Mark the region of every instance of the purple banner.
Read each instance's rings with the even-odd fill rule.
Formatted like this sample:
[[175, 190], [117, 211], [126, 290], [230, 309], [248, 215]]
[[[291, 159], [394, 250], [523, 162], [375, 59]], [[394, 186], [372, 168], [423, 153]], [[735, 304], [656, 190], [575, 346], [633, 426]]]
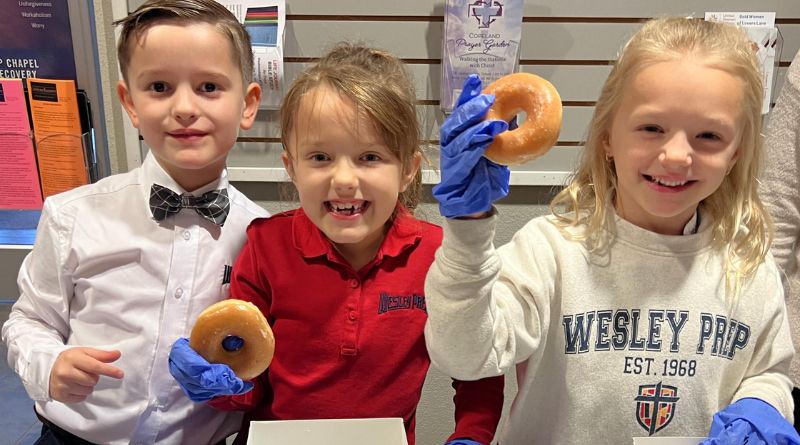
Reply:
[[76, 72], [67, 0], [6, 0], [0, 10], [0, 61], [0, 78], [25, 78], [29, 77], [76, 80]]

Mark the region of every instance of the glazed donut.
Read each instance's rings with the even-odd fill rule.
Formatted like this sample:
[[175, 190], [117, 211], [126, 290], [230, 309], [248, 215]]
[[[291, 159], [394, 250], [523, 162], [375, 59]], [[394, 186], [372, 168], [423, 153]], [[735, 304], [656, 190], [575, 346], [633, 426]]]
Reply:
[[211, 305], [200, 314], [192, 329], [189, 345], [193, 349], [210, 363], [223, 363], [231, 367], [237, 376], [243, 380], [251, 380], [264, 372], [272, 360], [274, 352], [274, 339], [272, 331], [266, 319], [259, 309], [251, 303], [242, 300], [228, 299]]
[[546, 80], [536, 75], [528, 73], [515, 73], [502, 77], [484, 89], [483, 93], [494, 94], [496, 98], [494, 103], [486, 115], [486, 119], [509, 121], [523, 110], [527, 115], [524, 121], [518, 128], [499, 134], [485, 152], [485, 156], [496, 163], [506, 165], [522, 164], [545, 154], [557, 141], [561, 127], [562, 115], [562, 106], [560, 97], [554, 86]]

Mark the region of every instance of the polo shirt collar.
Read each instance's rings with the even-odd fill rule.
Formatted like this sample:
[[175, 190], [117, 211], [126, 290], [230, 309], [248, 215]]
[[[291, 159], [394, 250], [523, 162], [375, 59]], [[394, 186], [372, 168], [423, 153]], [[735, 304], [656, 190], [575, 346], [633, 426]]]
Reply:
[[[332, 244], [323, 233], [308, 217], [301, 207], [294, 212], [292, 227], [293, 244], [306, 259], [326, 255], [330, 261], [339, 256]], [[409, 247], [415, 244], [422, 236], [422, 230], [421, 223], [402, 207], [398, 207], [396, 215], [378, 251], [375, 259], [380, 260], [385, 256], [393, 257], [398, 256]]]

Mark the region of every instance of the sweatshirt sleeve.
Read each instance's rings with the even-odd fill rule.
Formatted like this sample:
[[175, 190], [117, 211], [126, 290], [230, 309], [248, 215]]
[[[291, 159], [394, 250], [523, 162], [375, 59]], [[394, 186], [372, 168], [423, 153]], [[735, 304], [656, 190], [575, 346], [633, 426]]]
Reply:
[[455, 432], [448, 438], [448, 442], [457, 439], [471, 439], [485, 445], [489, 445], [493, 439], [502, 414], [504, 399], [504, 376], [498, 376], [472, 381], [465, 381], [453, 380], [453, 386], [456, 392], [454, 397], [455, 411]]
[[766, 166], [761, 181], [761, 190], [763, 198], [775, 221], [776, 234], [773, 243], [772, 251], [777, 263], [785, 272], [784, 280], [796, 274], [798, 269], [796, 249], [800, 227], [800, 179], [800, 119], [800, 51], [790, 66], [784, 84], [775, 106], [770, 115], [766, 139]]
[[8, 363], [20, 377], [27, 392], [34, 401], [49, 401], [49, 378], [52, 367], [59, 354], [68, 347], [64, 344], [70, 333], [69, 322], [69, 309], [74, 289], [72, 275], [74, 265], [67, 264], [66, 256], [69, 228], [72, 224], [57, 221], [57, 213], [50, 201], [46, 201], [41, 215], [33, 248], [24, 260], [18, 275], [19, 298], [12, 308], [8, 321], [2, 326], [2, 338], [8, 349]]
[[783, 301], [783, 290], [777, 270], [769, 256], [764, 268], [771, 278], [766, 288], [757, 293], [751, 292], [744, 294], [741, 298], [754, 298], [759, 297], [759, 301], [764, 302], [764, 308], [761, 333], [755, 340], [755, 348], [754, 353], [732, 401], [750, 397], [761, 399], [776, 408], [789, 422], [793, 421], [792, 383], [788, 375], [790, 361], [794, 354], [785, 307]]
[[536, 220], [530, 222], [518, 232], [508, 244], [495, 251], [492, 241], [498, 217], [493, 216], [480, 220], [445, 220], [443, 242], [427, 275], [425, 288], [428, 311], [425, 339], [433, 364], [447, 374], [457, 379], [471, 380], [504, 374], [516, 364], [526, 360], [534, 354], [547, 327], [548, 305], [544, 304], [552, 293], [553, 271], [542, 270], [536, 259], [552, 264], [552, 251], [543, 243], [530, 244], [537, 231]]

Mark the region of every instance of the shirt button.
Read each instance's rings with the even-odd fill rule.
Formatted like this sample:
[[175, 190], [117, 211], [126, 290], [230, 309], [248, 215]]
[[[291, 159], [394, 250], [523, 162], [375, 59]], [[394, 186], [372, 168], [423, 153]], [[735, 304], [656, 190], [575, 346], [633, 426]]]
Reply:
[[351, 279], [349, 282], [350, 286], [353, 288], [354, 288], [358, 287], [359, 283], [360, 282], [356, 279]]
[[181, 288], [177, 288], [175, 291], [174, 295], [176, 299], [180, 299], [182, 297], [183, 293], [183, 289]]
[[354, 321], [358, 320], [357, 319], [357, 315], [355, 311], [350, 311], [348, 315], [349, 320]]
[[189, 241], [191, 237], [191, 233], [187, 230], [184, 230], [183, 232], [183, 236], [184, 240]]

